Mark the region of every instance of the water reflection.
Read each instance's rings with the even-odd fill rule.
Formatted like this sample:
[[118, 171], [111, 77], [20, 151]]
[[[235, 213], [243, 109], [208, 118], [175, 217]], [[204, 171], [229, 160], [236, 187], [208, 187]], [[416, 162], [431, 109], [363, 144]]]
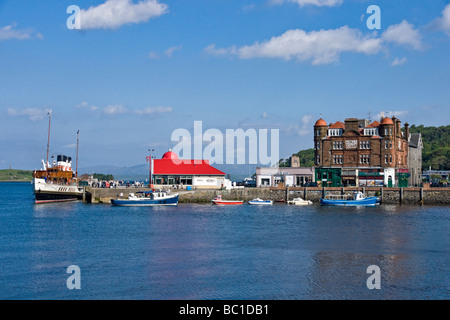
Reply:
[[[450, 220], [447, 207], [390, 206], [384, 205], [372, 208], [340, 208], [313, 206], [301, 207], [278, 204], [265, 208], [246, 205], [235, 207], [220, 207], [207, 204], [181, 204], [177, 207], [129, 208], [71, 203], [36, 205], [22, 201], [29, 195], [30, 189], [18, 186], [13, 194], [0, 202], [2, 231], [0, 238], [0, 276], [1, 298], [32, 299], [325, 299], [394, 299], [448, 298], [449, 287], [448, 270]], [[65, 286], [67, 266], [77, 264], [82, 272], [82, 289], [76, 292], [67, 290]], [[368, 265], [378, 265], [381, 269], [381, 290], [369, 290], [366, 286]]]

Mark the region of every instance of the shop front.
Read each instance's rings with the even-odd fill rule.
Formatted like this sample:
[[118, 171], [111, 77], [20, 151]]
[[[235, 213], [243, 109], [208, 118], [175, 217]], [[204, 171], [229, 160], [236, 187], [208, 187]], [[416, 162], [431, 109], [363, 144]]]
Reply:
[[358, 174], [359, 186], [364, 187], [382, 187], [384, 184], [384, 170], [382, 169], [360, 169]]

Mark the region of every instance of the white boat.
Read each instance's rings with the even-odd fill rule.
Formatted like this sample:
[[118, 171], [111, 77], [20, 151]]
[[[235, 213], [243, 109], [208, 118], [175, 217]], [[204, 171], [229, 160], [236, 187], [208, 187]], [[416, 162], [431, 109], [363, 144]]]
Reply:
[[250, 201], [247, 202], [251, 205], [272, 205], [273, 203], [273, 201], [271, 200], [265, 200], [258, 198], [256, 198]]
[[140, 192], [136, 192], [136, 194], [130, 193], [127, 199], [111, 199], [111, 204], [114, 206], [165, 206], [170, 205], [175, 206], [178, 204], [179, 194], [169, 194], [163, 191], [155, 192], [146, 192], [142, 191]]
[[295, 198], [287, 202], [288, 204], [293, 205], [312, 205], [313, 203], [312, 201], [308, 200], [303, 200], [302, 198], [298, 197], [299, 198]]
[[[77, 167], [75, 171], [72, 168], [72, 158], [65, 155], [57, 155], [56, 159], [50, 164], [48, 159], [49, 155], [50, 131], [51, 119], [51, 110], [49, 113], [49, 127], [47, 147], [47, 156], [46, 161], [42, 160], [43, 168], [40, 170], [35, 170], [33, 173], [33, 179], [32, 181], [35, 203], [43, 203], [82, 200], [84, 191], [83, 187], [78, 186], [78, 178]], [[78, 158], [78, 140], [79, 130], [77, 133], [77, 160]]]

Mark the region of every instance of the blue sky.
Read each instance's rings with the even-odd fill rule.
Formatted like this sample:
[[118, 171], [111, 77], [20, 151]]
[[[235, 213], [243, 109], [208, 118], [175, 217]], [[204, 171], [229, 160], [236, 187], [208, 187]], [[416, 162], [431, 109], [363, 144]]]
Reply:
[[[0, 3], [0, 168], [36, 169], [46, 155], [48, 110], [52, 110], [50, 154], [76, 155], [76, 131], [80, 130], [80, 167], [99, 165], [131, 166], [145, 163], [148, 148], [155, 148], [158, 157], [177, 143], [171, 141], [171, 133], [180, 127], [192, 130], [195, 120], [203, 121], [203, 129], [280, 129], [280, 157], [287, 157], [293, 153], [313, 146], [312, 125], [321, 116], [329, 123], [350, 117], [377, 119], [382, 111], [411, 124], [434, 126], [448, 125], [450, 101], [450, 5], [448, 1], [280, 0], [244, 1], [224, 0], [129, 0], [69, 1], [55, 0], [37, 1], [7, 0]], [[68, 29], [66, 8], [72, 4], [80, 7], [81, 30]], [[381, 29], [368, 29], [366, 22], [371, 15], [365, 12], [370, 5], [377, 5], [381, 12]]]

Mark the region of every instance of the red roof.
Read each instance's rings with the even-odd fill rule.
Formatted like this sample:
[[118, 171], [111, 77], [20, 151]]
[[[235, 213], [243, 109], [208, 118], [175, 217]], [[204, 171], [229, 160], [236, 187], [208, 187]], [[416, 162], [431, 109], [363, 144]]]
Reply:
[[380, 123], [377, 121], [373, 121], [372, 123], [368, 125], [368, 127], [373, 128], [379, 127]]
[[330, 125], [329, 128], [330, 129], [345, 129], [345, 124], [339, 121], [335, 122], [335, 123]]
[[225, 173], [215, 168], [210, 165], [208, 160], [179, 160], [177, 156], [176, 160], [166, 157], [162, 159], [155, 159], [153, 162], [153, 174], [158, 175], [217, 175], [224, 176]]
[[392, 120], [393, 119], [391, 119], [387, 117], [385, 117], [381, 122], [380, 124], [383, 125], [389, 124], [393, 125], [394, 124]]
[[317, 126], [327, 126], [327, 123], [321, 118], [318, 120], [317, 120], [314, 126], [316, 127]]
[[178, 155], [177, 154], [173, 152], [169, 149], [169, 151], [165, 153], [164, 154], [162, 158], [163, 159], [178, 159]]

